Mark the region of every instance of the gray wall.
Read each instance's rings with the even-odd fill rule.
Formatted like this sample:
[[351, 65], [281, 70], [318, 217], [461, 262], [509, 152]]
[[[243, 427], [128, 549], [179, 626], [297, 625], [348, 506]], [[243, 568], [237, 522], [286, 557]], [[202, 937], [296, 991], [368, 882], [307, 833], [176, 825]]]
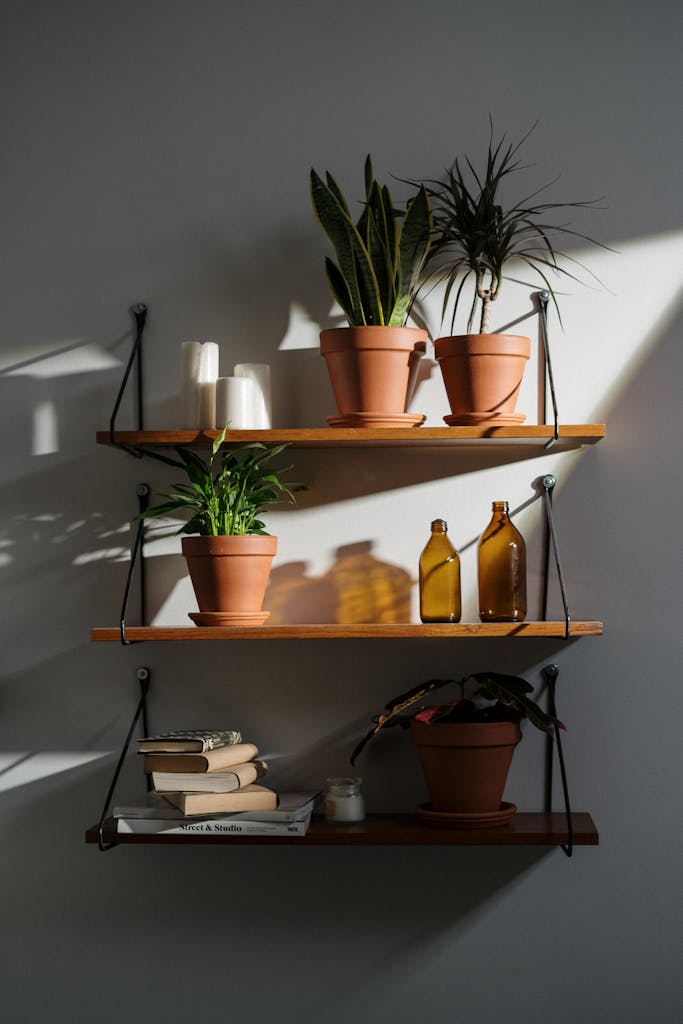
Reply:
[[[451, 1019], [483, 1024], [500, 1012], [510, 1022], [572, 1021], [670, 1024], [681, 1019], [674, 958], [680, 939], [676, 876], [680, 842], [679, 551], [680, 463], [676, 429], [680, 378], [680, 317], [669, 263], [653, 267], [654, 253], [680, 230], [680, 113], [676, 100], [681, 14], [674, 3], [489, 4], [350, 2], [32, 2], [3, 4], [3, 241], [0, 413], [4, 439], [0, 530], [5, 672], [0, 691], [3, 1020], [108, 1021], [238, 1011], [246, 1021]], [[480, 152], [488, 139], [488, 114], [515, 139], [539, 119], [526, 151], [539, 183], [562, 171], [562, 198], [608, 196], [608, 209], [576, 225], [640, 260], [634, 285], [624, 286], [616, 253], [600, 301], [605, 322], [642, 324], [629, 352], [647, 344], [624, 377], [619, 336], [576, 339], [582, 356], [609, 352], [616, 388], [592, 407], [608, 421], [608, 440], [573, 459], [557, 512], [576, 615], [605, 619], [605, 638], [569, 644], [536, 641], [471, 644], [346, 642], [119, 647], [89, 644], [88, 628], [116, 622], [136, 481], [168, 482], [161, 472], [94, 445], [95, 429], [105, 427], [130, 339], [129, 304], [142, 298], [151, 307], [147, 346], [149, 423], [168, 425], [177, 386], [177, 343], [188, 336], [218, 339], [228, 361], [270, 360], [279, 381], [279, 422], [317, 423], [329, 400], [324, 372], [305, 350], [278, 351], [294, 303], [316, 324], [330, 312], [321, 263], [326, 246], [309, 210], [308, 167], [330, 168], [351, 191], [369, 150], [381, 175], [434, 177], [461, 151]], [[96, 820], [136, 698], [135, 666], [151, 666], [153, 727], [234, 722], [281, 756], [273, 779], [306, 785], [342, 768], [351, 745], [386, 697], [428, 677], [486, 667], [526, 672], [535, 683], [546, 662], [556, 660], [574, 806], [593, 812], [602, 843], [567, 860], [559, 850], [122, 848], [103, 855], [82, 843], [84, 828]], [[457, 466], [453, 491], [443, 462], [398, 464], [365, 456], [356, 464], [308, 454], [300, 468], [316, 485], [301, 512], [282, 514], [280, 532], [297, 546], [296, 514], [325, 545], [389, 536], [388, 559], [414, 565], [431, 509], [454, 506], [463, 485], [484, 507], [492, 495], [472, 462]], [[409, 809], [424, 796], [415, 761], [400, 737], [386, 736], [361, 766], [372, 807]], [[509, 786], [510, 796], [527, 809], [541, 808], [542, 744], [527, 731]], [[155, 609], [183, 573], [173, 556], [156, 559]], [[565, 397], [571, 409], [594, 378], [587, 369]], [[130, 764], [121, 791], [132, 797], [140, 787], [139, 765]], [[519, 466], [526, 488], [540, 463]], [[301, 397], [310, 377], [318, 397]], [[410, 520], [411, 498], [426, 505]]]

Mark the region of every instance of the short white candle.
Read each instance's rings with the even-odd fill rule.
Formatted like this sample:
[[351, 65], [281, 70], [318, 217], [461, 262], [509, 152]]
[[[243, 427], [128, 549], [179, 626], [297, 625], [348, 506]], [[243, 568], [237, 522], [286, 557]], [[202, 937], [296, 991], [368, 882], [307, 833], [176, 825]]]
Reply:
[[232, 429], [250, 429], [254, 427], [254, 381], [248, 377], [229, 376], [218, 378], [216, 384], [216, 426], [220, 429], [226, 426]]
[[245, 363], [234, 366], [234, 376], [251, 378], [254, 382], [253, 429], [271, 429], [272, 423], [271, 378], [269, 365], [258, 363]]
[[216, 425], [215, 409], [216, 381], [218, 376], [219, 346], [215, 342], [188, 341], [181, 344], [181, 376], [182, 426], [186, 429], [214, 429]]

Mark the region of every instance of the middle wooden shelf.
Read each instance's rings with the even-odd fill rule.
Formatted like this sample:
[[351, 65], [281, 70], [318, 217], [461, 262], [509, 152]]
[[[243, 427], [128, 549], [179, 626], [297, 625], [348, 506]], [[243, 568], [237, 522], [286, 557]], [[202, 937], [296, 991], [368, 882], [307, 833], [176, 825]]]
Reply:
[[[453, 638], [517, 638], [528, 637], [565, 638], [565, 621], [483, 622], [417, 624], [403, 623], [307, 624], [220, 627], [180, 626], [126, 626], [126, 639], [131, 642], [157, 641], [327, 639]], [[604, 629], [600, 621], [572, 621], [570, 627], [570, 638], [601, 636]], [[92, 641], [120, 641], [121, 633], [119, 627], [93, 628], [91, 635]]]

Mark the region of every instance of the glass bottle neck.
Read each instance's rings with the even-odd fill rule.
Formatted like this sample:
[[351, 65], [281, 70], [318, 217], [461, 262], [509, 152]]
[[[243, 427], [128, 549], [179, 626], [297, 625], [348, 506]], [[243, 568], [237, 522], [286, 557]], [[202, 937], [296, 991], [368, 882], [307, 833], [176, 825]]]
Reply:
[[431, 530], [432, 534], [446, 534], [448, 530], [447, 523], [444, 519], [435, 519], [431, 524]]

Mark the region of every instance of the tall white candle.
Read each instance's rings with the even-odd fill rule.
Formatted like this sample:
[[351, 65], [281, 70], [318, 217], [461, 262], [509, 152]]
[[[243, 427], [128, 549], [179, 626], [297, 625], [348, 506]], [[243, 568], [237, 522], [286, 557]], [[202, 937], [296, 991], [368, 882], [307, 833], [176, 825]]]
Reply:
[[215, 342], [189, 341], [181, 343], [181, 388], [183, 429], [214, 429], [216, 424], [215, 410], [216, 382], [218, 375], [219, 347]]
[[220, 430], [227, 425], [233, 429], [250, 429], [254, 427], [254, 382], [250, 377], [231, 376], [218, 378], [216, 384], [216, 425]]
[[254, 383], [253, 429], [270, 429], [272, 425], [272, 411], [270, 366], [266, 364], [254, 363], [237, 364], [234, 368], [234, 376], [251, 378]]

